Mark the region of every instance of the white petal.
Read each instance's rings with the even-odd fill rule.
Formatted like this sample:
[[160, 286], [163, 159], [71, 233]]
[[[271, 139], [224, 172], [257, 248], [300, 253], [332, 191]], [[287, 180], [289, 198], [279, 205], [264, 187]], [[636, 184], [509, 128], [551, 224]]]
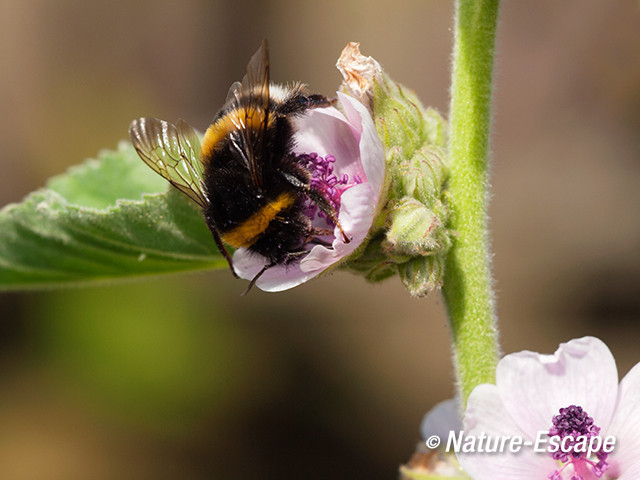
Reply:
[[496, 380], [505, 409], [524, 431], [533, 435], [540, 430], [549, 429], [552, 425], [552, 418], [557, 415], [560, 408], [572, 405], [580, 406], [594, 419], [594, 423], [606, 432], [615, 408], [618, 386], [617, 371], [614, 358], [605, 344], [595, 337], [583, 337], [561, 345], [553, 355], [544, 355], [532, 352], [522, 352], [505, 356], [499, 363], [496, 374]]
[[459, 432], [462, 428], [462, 424], [460, 416], [460, 402], [456, 399], [450, 399], [441, 402], [434, 406], [425, 416], [422, 421], [420, 428], [421, 436], [425, 440], [431, 436], [435, 435], [439, 437], [441, 441], [441, 445], [445, 445], [450, 432]]
[[[640, 461], [630, 466], [624, 471], [623, 470], [618, 478], [617, 476], [617, 480], [636, 480], [640, 479]], [[606, 472], [609, 473], [609, 471]]]
[[298, 153], [317, 153], [321, 156], [333, 155], [336, 159], [334, 166], [335, 170], [341, 174], [345, 173], [352, 177], [356, 174], [366, 181], [366, 175], [361, 163], [359, 120], [358, 126], [350, 124], [342, 113], [333, 107], [313, 109], [297, 120], [296, 145], [294, 151]]
[[334, 230], [335, 239], [331, 249], [321, 246], [315, 246], [309, 254], [300, 262], [301, 270], [306, 271], [315, 271], [319, 273], [341, 259], [351, 254], [364, 240], [373, 221], [375, 202], [373, 193], [369, 184], [360, 184], [352, 187], [343, 193], [341, 200], [341, 206], [339, 214], [339, 220], [343, 228], [351, 240], [348, 244], [344, 242], [338, 228]]
[[[299, 273], [299, 265], [295, 264], [290, 266], [278, 266], [268, 269], [260, 278], [257, 285], [262, 289], [268, 291], [280, 291], [295, 287], [305, 281], [304, 276]], [[234, 269], [240, 278], [248, 280], [252, 280], [268, 262], [266, 258], [252, 253], [244, 248], [238, 248], [233, 255], [233, 261]], [[295, 270], [298, 274], [290, 275]]]
[[502, 402], [498, 388], [494, 385], [483, 384], [475, 388], [469, 398], [463, 422], [465, 436], [478, 438], [482, 433], [491, 439], [506, 438], [505, 447], [499, 449], [501, 453], [458, 452], [457, 457], [464, 469], [475, 480], [537, 480], [544, 479], [556, 469], [555, 462], [547, 453], [534, 453], [533, 447], [524, 445], [518, 447], [513, 443], [513, 451], [509, 445], [512, 438], [524, 441], [535, 441], [535, 435], [531, 437], [524, 436], [518, 424], [517, 419], [512, 418], [506, 410]]
[[[619, 466], [621, 473], [628, 474], [628, 469], [635, 465], [640, 466], [640, 364], [636, 364], [627, 374], [620, 383], [617, 406], [610, 426], [606, 431], [606, 435], [613, 435], [616, 439], [616, 447], [610, 458]], [[634, 479], [640, 478], [640, 473]]]
[[364, 105], [353, 98], [338, 92], [338, 94], [348, 119], [355, 124], [356, 120], [356, 116], [360, 118], [361, 126], [360, 154], [367, 181], [372, 187], [373, 191], [379, 195], [384, 182], [385, 168], [384, 150], [376, 129], [375, 125], [367, 109]]

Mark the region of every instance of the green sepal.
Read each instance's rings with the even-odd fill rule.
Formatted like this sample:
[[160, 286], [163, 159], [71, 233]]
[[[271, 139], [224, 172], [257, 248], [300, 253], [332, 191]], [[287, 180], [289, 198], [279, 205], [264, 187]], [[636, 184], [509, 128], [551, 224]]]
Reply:
[[471, 480], [468, 474], [463, 471], [454, 452], [445, 452], [442, 447], [436, 450], [429, 450], [425, 451], [424, 446], [419, 445], [416, 452], [412, 456], [407, 464], [399, 466], [399, 480]]
[[412, 296], [424, 296], [429, 292], [438, 289], [442, 287], [444, 272], [444, 262], [437, 255], [422, 257], [415, 257], [408, 261], [399, 265], [398, 270], [403, 283]]
[[378, 282], [395, 275], [398, 273], [396, 262], [389, 261], [383, 251], [382, 245], [385, 240], [385, 236], [383, 232], [382, 231], [370, 238], [362, 250], [357, 250], [347, 261], [343, 266], [353, 272], [361, 275], [371, 282]]
[[365, 249], [350, 257], [345, 267], [364, 275], [369, 281], [379, 281], [398, 273], [413, 296], [422, 296], [441, 286], [444, 267], [444, 259], [451, 244], [450, 233], [446, 227], [448, 221], [447, 184], [449, 173], [446, 151], [446, 122], [435, 110], [425, 108], [414, 93], [392, 81], [386, 74], [382, 73], [373, 80], [372, 111], [376, 127], [385, 151], [387, 187], [378, 217], [374, 220], [369, 242]]

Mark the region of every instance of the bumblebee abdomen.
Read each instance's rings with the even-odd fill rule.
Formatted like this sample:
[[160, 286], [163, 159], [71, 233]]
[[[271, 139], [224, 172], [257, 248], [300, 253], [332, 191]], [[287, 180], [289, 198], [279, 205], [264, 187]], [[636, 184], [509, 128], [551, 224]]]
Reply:
[[307, 245], [309, 234], [309, 224], [301, 209], [294, 206], [291, 208], [286, 216], [277, 216], [270, 224], [264, 234], [258, 237], [255, 242], [247, 249], [266, 258], [270, 264], [288, 264], [294, 262], [300, 258], [298, 254], [308, 251]]
[[[233, 247], [258, 248], [263, 255], [272, 258], [265, 249], [254, 246], [259, 239], [264, 243], [264, 237], [279, 237], [278, 230], [284, 225], [287, 233], [283, 239], [274, 242], [276, 251], [283, 252], [292, 245], [298, 245], [301, 238], [305, 238], [308, 227], [306, 222], [295, 230], [287, 227], [289, 219], [300, 217], [304, 201], [302, 192], [293, 188], [286, 176], [299, 178], [301, 183], [307, 183], [308, 173], [298, 165], [291, 151], [293, 132], [291, 123], [287, 117], [268, 116], [265, 129], [259, 136], [262, 147], [252, 152], [252, 162], [248, 160], [249, 153], [242, 146], [242, 136], [254, 138], [246, 132], [265, 125], [265, 113], [248, 106], [229, 110], [222, 110], [207, 131], [202, 144], [201, 157], [204, 167], [204, 182], [209, 202], [204, 212], [210, 228], [217, 231], [222, 241]], [[280, 258], [279, 252], [274, 256]]]
[[253, 245], [259, 237], [265, 233], [273, 221], [279, 216], [293, 207], [297, 200], [296, 195], [289, 192], [283, 192], [272, 201], [268, 202], [249, 217], [232, 228], [225, 231], [221, 231], [221, 237], [224, 242], [236, 248], [243, 247], [247, 248]]

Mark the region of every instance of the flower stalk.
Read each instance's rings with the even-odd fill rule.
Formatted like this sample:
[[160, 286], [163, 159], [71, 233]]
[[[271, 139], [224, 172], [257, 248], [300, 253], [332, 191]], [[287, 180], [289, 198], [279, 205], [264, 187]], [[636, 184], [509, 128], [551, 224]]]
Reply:
[[451, 326], [457, 382], [463, 406], [474, 387], [482, 383], [494, 383], [499, 351], [487, 232], [487, 193], [488, 139], [490, 130], [493, 59], [499, 0], [457, 0], [456, 5], [448, 151], [451, 171], [449, 183], [449, 203], [450, 211], [449, 228], [453, 233], [453, 244], [447, 256], [443, 289]]

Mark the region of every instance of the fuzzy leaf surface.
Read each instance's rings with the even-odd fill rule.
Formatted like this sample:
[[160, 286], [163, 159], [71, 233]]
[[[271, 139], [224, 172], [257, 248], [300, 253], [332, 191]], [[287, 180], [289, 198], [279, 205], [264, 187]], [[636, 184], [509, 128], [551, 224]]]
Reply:
[[89, 160], [48, 181], [46, 187], [29, 194], [21, 203], [11, 204], [0, 210], [0, 290], [13, 290], [85, 284], [169, 273], [221, 268], [226, 268], [226, 261], [219, 253], [198, 207], [185, 196], [169, 187], [167, 182], [144, 165], [130, 144], [123, 142], [116, 151], [102, 151], [97, 159]]

